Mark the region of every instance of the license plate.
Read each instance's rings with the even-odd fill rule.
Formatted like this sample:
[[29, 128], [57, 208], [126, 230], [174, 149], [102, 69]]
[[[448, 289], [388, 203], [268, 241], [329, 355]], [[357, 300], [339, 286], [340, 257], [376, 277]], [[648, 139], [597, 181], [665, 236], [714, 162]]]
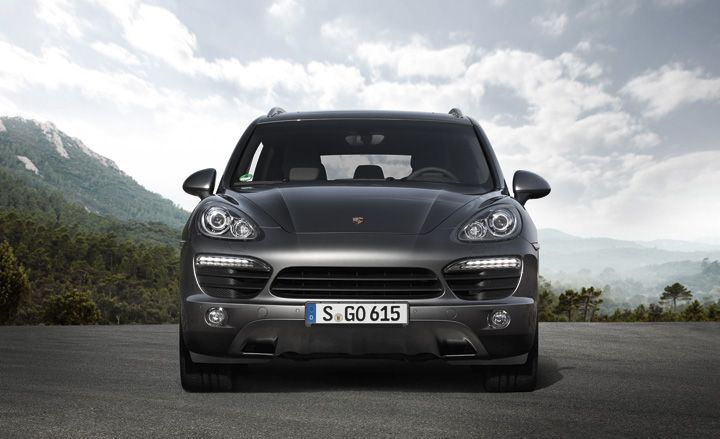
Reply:
[[307, 303], [305, 306], [305, 319], [307, 325], [322, 324], [408, 324], [408, 304], [390, 303]]

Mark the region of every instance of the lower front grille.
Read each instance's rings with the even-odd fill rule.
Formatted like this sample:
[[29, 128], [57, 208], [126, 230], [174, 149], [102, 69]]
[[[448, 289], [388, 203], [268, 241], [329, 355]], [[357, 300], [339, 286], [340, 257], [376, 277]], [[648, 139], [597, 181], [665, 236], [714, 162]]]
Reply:
[[470, 300], [477, 299], [498, 299], [508, 297], [514, 292], [518, 285], [521, 273], [521, 268], [493, 268], [475, 271], [466, 271], [447, 273], [443, 274], [448, 285], [455, 295], [462, 299], [466, 299]]
[[196, 266], [195, 269], [199, 285], [205, 293], [211, 296], [220, 298], [239, 299], [251, 298], [258, 294], [266, 285], [271, 275], [270, 271], [259, 271], [244, 269], [209, 266]]
[[418, 299], [438, 297], [442, 294], [443, 290], [441, 283], [436, 275], [430, 270], [419, 268], [396, 268], [318, 267], [292, 267], [280, 271], [271, 286], [271, 292], [276, 296], [292, 298], [341, 298], [374, 299]]

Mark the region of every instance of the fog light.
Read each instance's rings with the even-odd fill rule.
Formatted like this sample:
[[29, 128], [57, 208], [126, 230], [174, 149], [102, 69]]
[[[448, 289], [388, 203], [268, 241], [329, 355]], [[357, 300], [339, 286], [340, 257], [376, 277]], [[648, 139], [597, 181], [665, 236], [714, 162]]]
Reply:
[[227, 319], [227, 314], [223, 308], [209, 308], [206, 313], [205, 318], [206, 322], [209, 326], [218, 327], [223, 326]]
[[511, 319], [509, 313], [504, 310], [499, 310], [491, 313], [488, 318], [488, 322], [490, 326], [494, 329], [503, 329], [507, 327], [510, 323]]

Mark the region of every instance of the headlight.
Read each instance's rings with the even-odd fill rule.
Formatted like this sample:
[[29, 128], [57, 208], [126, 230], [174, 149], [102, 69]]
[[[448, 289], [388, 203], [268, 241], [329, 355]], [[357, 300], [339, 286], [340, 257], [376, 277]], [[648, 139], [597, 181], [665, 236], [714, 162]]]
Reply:
[[213, 206], [208, 208], [204, 211], [199, 219], [200, 228], [201, 232], [207, 236], [241, 240], [253, 240], [258, 238], [259, 234], [259, 229], [249, 218], [237, 211], [231, 211], [225, 207]]
[[518, 235], [521, 229], [521, 221], [520, 216], [514, 207], [508, 206], [495, 206], [489, 208], [474, 218], [464, 226], [460, 230], [458, 238], [463, 241], [475, 242], [484, 241], [494, 241], [508, 239], [512, 238]]

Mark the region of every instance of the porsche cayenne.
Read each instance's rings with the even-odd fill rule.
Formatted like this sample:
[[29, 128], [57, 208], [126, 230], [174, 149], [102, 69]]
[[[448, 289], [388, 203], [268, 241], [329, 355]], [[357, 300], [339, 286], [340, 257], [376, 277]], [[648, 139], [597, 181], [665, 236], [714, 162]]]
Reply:
[[514, 173], [512, 197], [488, 139], [479, 124], [455, 108], [449, 114], [375, 111], [359, 112], [288, 112], [275, 108], [250, 124], [238, 143], [216, 188], [216, 170], [206, 169], [187, 177], [183, 189], [201, 199], [184, 228], [181, 258], [180, 370], [182, 387], [188, 391], [231, 391], [234, 376], [243, 372], [240, 366], [279, 358], [294, 359], [342, 358], [439, 359], [455, 364], [474, 366], [488, 391], [529, 391], [535, 388], [538, 358], [537, 296], [539, 246], [535, 227], [524, 206], [528, 199], [546, 196], [551, 190], [545, 179], [524, 170]]

